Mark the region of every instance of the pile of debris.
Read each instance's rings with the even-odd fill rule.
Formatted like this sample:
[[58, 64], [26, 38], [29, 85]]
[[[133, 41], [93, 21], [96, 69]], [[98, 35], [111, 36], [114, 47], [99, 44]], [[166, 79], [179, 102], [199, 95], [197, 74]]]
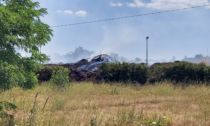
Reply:
[[[69, 75], [71, 79], [71, 81], [95, 81], [100, 80], [99, 71], [99, 65], [103, 63], [116, 63], [117, 61], [108, 55], [106, 54], [102, 54], [97, 56], [96, 56], [89, 60], [87, 59], [83, 59], [75, 63], [63, 64], [47, 64], [44, 66], [62, 66], [68, 68], [70, 70], [70, 74]], [[38, 72], [39, 76], [39, 81], [48, 81], [51, 77], [52, 73], [53, 72], [47, 69], [43, 69]]]
[[[102, 54], [97, 56], [96, 56], [92, 58], [89, 62], [87, 61], [86, 60], [86, 64], [82, 65], [79, 67], [78, 68], [79, 70], [86, 71], [96, 71], [98, 70], [98, 66], [102, 63], [113, 63], [117, 62], [117, 61], [108, 55], [106, 54]], [[86, 59], [82, 59], [84, 60], [79, 61], [79, 63], [80, 63]]]

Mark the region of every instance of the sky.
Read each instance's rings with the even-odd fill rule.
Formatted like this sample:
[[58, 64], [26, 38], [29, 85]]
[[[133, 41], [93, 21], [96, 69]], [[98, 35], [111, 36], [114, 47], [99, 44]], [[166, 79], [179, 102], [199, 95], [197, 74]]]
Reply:
[[[60, 27], [52, 27], [54, 35], [51, 40], [46, 46], [42, 47], [42, 51], [48, 55], [58, 54], [63, 55], [74, 50], [76, 48], [80, 46], [88, 50], [94, 51], [95, 55], [102, 53], [109, 53], [113, 52], [130, 59], [138, 57], [144, 60], [146, 57], [146, 37], [149, 36], [149, 59], [160, 60], [169, 60], [176, 56], [176, 60], [182, 60], [185, 56], [189, 57], [193, 57], [197, 54], [202, 54], [207, 57], [209, 48], [210, 51], [210, 6], [200, 8], [183, 10], [173, 12], [156, 14], [110, 21], [85, 24]], [[59, 2], [54, 0], [39, 0], [41, 7], [48, 9], [48, 15], [43, 16], [41, 20], [51, 26], [63, 25], [98, 20], [127, 16], [143, 14], [191, 7], [210, 4], [210, 0], [60, 0]]]

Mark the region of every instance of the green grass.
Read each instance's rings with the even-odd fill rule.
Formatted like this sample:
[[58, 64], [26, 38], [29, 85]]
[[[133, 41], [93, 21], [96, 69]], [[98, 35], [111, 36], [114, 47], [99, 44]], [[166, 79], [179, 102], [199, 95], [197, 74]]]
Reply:
[[[124, 125], [137, 126], [151, 126], [155, 125], [170, 126], [179, 126], [186, 125], [199, 126], [197, 125], [206, 126], [210, 126], [210, 87], [204, 85], [183, 87], [179, 86], [173, 86], [172, 84], [164, 83], [152, 85], [138, 86], [128, 86], [117, 84], [104, 84], [80, 83], [73, 83], [73, 85], [64, 90], [58, 90], [53, 88], [48, 82], [31, 90], [25, 90], [18, 88], [14, 88], [11, 90], [1, 93], [0, 98], [3, 101], [7, 101], [13, 103], [18, 106], [18, 110], [9, 110], [8, 113], [14, 115], [14, 123], [18, 126], [30, 125], [30, 118], [34, 118], [34, 123], [38, 126], [88, 126], [120, 126]], [[34, 105], [35, 97], [36, 93], [39, 93], [36, 99], [35, 111], [31, 112]], [[4, 126], [2, 118], [0, 124]]]

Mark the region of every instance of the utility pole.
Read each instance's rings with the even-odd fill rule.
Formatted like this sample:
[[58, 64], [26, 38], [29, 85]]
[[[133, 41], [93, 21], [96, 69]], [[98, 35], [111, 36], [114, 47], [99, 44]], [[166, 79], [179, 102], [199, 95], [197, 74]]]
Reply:
[[149, 37], [147, 35], [146, 40], [146, 65], [149, 66], [148, 59], [148, 41]]

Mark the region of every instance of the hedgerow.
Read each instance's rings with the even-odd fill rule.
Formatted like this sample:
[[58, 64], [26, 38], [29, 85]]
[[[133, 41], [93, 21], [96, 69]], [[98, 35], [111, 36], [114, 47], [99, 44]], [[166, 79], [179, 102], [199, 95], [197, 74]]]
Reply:
[[126, 63], [122, 63], [102, 64], [100, 67], [100, 75], [103, 81], [108, 82], [122, 82], [127, 83], [127, 82], [144, 84], [144, 83], [148, 82], [149, 83], [162, 82], [166, 81], [171, 82], [176, 84], [181, 83], [191, 84], [196, 83], [194, 84], [205, 83], [209, 83], [210, 81], [210, 66], [206, 66], [204, 63], [196, 64], [185, 62], [175, 62], [173, 63], [159, 63], [155, 64], [150, 67], [148, 67], [144, 66], [146, 65], [130, 63], [132, 64]]
[[150, 80], [151, 78], [156, 82], [167, 81], [175, 83], [205, 83], [210, 81], [210, 67], [202, 63], [198, 64], [196, 64], [185, 62], [174, 62], [176, 63], [164, 64], [157, 64], [153, 65], [150, 69]]
[[148, 68], [144, 65], [140, 64], [136, 64], [132, 63], [131, 64], [127, 63], [110, 63], [112, 64], [102, 63], [99, 68], [100, 70], [100, 75], [103, 81], [104, 80], [106, 82], [119, 82], [128, 83], [126, 82], [136, 83], [145, 84], [147, 80], [148, 70]]

